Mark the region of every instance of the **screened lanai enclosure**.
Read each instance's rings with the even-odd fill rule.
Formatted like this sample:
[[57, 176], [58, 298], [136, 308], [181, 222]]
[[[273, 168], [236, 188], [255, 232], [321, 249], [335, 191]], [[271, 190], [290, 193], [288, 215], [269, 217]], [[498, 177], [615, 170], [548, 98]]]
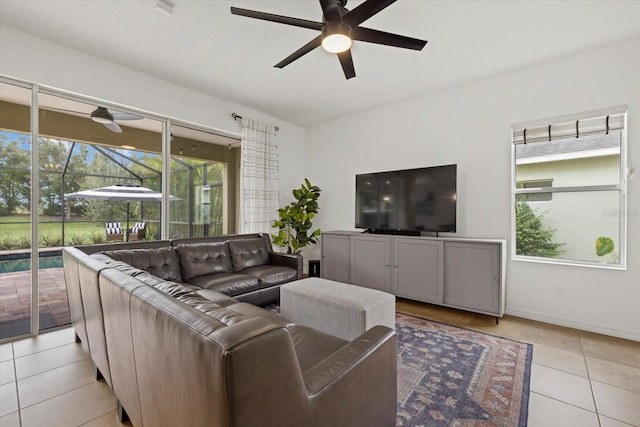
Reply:
[[[147, 240], [210, 236], [235, 232], [239, 160], [239, 137], [145, 112], [106, 104], [100, 101], [41, 88], [32, 84], [1, 78], [0, 83], [0, 289], [0, 341], [68, 324], [70, 320], [61, 257], [61, 246], [117, 242], [107, 238], [107, 223], [121, 223], [125, 228], [128, 216], [132, 227], [137, 222], [144, 223], [145, 231], [140, 238]], [[152, 200], [97, 200], [64, 196], [69, 194], [117, 184], [138, 185], [160, 193], [162, 197]]]
[[[40, 181], [41, 247], [100, 243], [105, 241], [105, 222], [146, 222], [146, 240], [160, 239], [160, 201], [135, 201], [92, 200], [64, 196], [71, 193], [119, 184], [139, 185], [161, 193], [162, 159], [160, 154], [72, 141], [43, 137], [38, 140], [40, 155]], [[170, 238], [218, 235], [223, 233], [223, 185], [224, 163], [174, 156], [171, 160], [170, 192], [172, 196], [170, 210]], [[0, 194], [1, 206], [0, 224], [15, 227], [22, 223], [28, 227], [29, 217], [24, 214], [28, 208], [29, 184], [29, 146], [27, 136], [13, 132], [1, 131], [0, 157], [10, 161], [0, 163], [0, 171], [6, 179]], [[12, 235], [13, 242], [4, 242], [3, 247], [19, 247], [26, 239], [24, 235]], [[10, 236], [3, 236], [6, 241]]]
[[[38, 96], [39, 109], [37, 142], [39, 197], [39, 247], [51, 247], [104, 242], [106, 222], [126, 222], [128, 202], [64, 198], [65, 194], [118, 184], [135, 184], [162, 193], [163, 155], [163, 138], [169, 132], [169, 192], [175, 199], [168, 208], [169, 226], [165, 235], [161, 236], [161, 203], [157, 201], [131, 201], [129, 205], [131, 221], [146, 222], [146, 239], [162, 239], [217, 235], [235, 230], [235, 185], [237, 181], [235, 163], [237, 140], [180, 124], [141, 115], [120, 113], [113, 109], [103, 109], [115, 118], [111, 123], [117, 127], [95, 120], [96, 105], [41, 92]], [[10, 232], [0, 234], [0, 250], [10, 248], [28, 248], [32, 201], [31, 160], [34, 149], [31, 139], [29, 93], [2, 83], [0, 126], [0, 226]], [[119, 116], [127, 116], [129, 120], [118, 120]]]

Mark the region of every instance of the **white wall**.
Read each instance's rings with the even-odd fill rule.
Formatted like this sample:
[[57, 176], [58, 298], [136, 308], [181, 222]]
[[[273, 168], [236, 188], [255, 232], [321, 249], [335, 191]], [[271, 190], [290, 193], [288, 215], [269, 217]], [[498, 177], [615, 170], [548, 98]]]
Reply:
[[[27, 34], [0, 24], [0, 74], [69, 91], [238, 134], [241, 128], [229, 116], [234, 112], [279, 125], [281, 205], [291, 201], [290, 191], [306, 176], [323, 190], [316, 224], [324, 229], [352, 229], [354, 222], [354, 186], [356, 173], [458, 163], [458, 236], [510, 238], [510, 181], [511, 177], [510, 124], [519, 122], [625, 104], [629, 106], [629, 165], [640, 165], [640, 150], [636, 149], [640, 132], [640, 56], [640, 39], [506, 74], [439, 93], [384, 107], [305, 129], [233, 103], [211, 97]], [[640, 340], [640, 188], [637, 179], [629, 182], [628, 233], [628, 271], [616, 271], [511, 261], [508, 266], [507, 312], [514, 315]], [[320, 256], [318, 246], [304, 252], [307, 258]], [[567, 298], [555, 298], [555, 287], [562, 288]]]
[[0, 25], [0, 74], [6, 76], [87, 96], [212, 128], [227, 133], [241, 135], [240, 121], [236, 122], [230, 117], [233, 112], [279, 126], [276, 142], [279, 150], [281, 205], [291, 202], [290, 191], [302, 182], [304, 175], [305, 130], [301, 127], [234, 103], [215, 98], [157, 78], [33, 36], [4, 25]]
[[[448, 90], [307, 128], [307, 176], [322, 189], [318, 224], [324, 230], [353, 228], [355, 174], [360, 173], [458, 163], [458, 236], [508, 238], [511, 247], [510, 228], [511, 215], [510, 200], [511, 166], [510, 125], [514, 123], [622, 105], [628, 105], [628, 130], [629, 164], [640, 167], [640, 79], [640, 38], [626, 42], [530, 67]], [[619, 271], [509, 260], [507, 268], [507, 313], [514, 315], [617, 336], [640, 340], [640, 178], [629, 181], [628, 206], [628, 270]], [[563, 290], [565, 298], [555, 297], [556, 287]]]

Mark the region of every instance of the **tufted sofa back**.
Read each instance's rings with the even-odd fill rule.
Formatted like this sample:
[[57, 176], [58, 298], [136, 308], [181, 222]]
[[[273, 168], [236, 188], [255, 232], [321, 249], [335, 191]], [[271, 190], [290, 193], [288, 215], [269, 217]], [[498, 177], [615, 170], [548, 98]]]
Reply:
[[217, 273], [229, 273], [233, 271], [228, 245], [224, 241], [220, 242], [203, 243], [189, 244], [180, 244], [175, 248], [179, 256], [182, 272], [183, 279], [187, 281], [195, 277]]
[[228, 244], [234, 271], [238, 272], [251, 267], [262, 265], [269, 264], [269, 251], [265, 243], [264, 239], [258, 238], [253, 239], [237, 240], [230, 240]]
[[152, 249], [129, 249], [101, 252], [105, 255], [111, 258], [147, 272], [151, 274], [166, 280], [178, 282], [182, 282], [180, 259], [174, 247], [163, 247]]

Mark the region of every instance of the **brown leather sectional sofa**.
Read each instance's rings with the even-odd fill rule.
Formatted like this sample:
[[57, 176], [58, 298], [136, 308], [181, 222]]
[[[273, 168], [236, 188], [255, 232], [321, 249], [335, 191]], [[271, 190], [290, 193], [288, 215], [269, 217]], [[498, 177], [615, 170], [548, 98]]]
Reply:
[[291, 322], [277, 314], [240, 299], [258, 304], [273, 301], [280, 284], [302, 277], [302, 259], [272, 252], [268, 235], [236, 235], [212, 238], [64, 248], [63, 257], [72, 322], [78, 337], [89, 351], [99, 373], [109, 385], [134, 426], [214, 426], [233, 427], [271, 426], [393, 426], [396, 421], [396, 339], [394, 330], [378, 325], [351, 342]]

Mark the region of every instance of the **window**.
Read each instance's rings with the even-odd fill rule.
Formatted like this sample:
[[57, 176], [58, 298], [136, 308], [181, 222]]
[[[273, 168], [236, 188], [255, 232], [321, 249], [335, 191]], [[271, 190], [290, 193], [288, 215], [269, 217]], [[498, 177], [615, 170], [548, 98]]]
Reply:
[[513, 205], [512, 237], [514, 259], [518, 259], [621, 268], [625, 268], [626, 226], [626, 107], [616, 108], [520, 124], [512, 125], [513, 159], [512, 199]]
[[[517, 181], [517, 188], [525, 188], [530, 189], [537, 188], [552, 187], [553, 181], [552, 179], [542, 179], [544, 180], [539, 180]], [[521, 195], [521, 200], [524, 200], [528, 202], [543, 201], [552, 201], [552, 193], [548, 192], [543, 193], [527, 193]]]

